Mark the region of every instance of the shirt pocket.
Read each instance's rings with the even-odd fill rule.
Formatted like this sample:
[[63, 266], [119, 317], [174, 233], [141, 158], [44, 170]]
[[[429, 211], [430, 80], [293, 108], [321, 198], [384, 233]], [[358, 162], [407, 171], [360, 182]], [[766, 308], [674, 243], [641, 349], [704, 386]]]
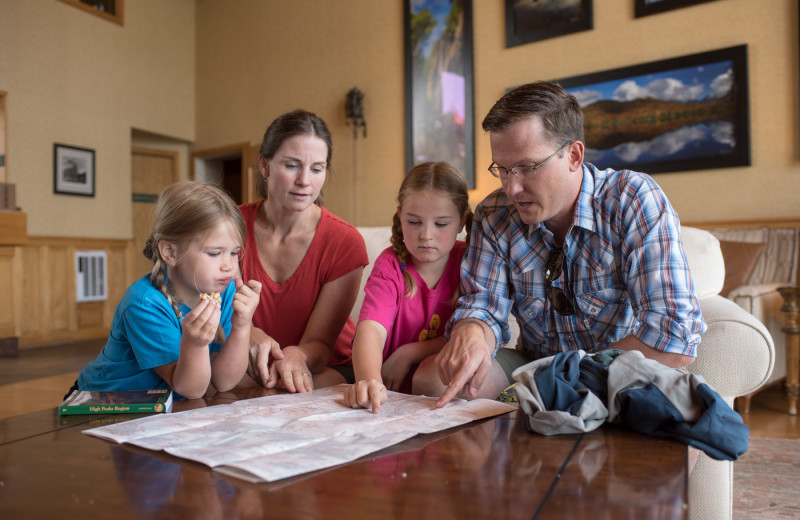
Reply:
[[519, 311], [519, 317], [520, 325], [527, 324], [525, 328], [528, 333], [526, 340], [538, 343], [545, 343], [544, 328], [545, 327], [544, 314], [546, 307], [544, 298], [527, 296], [520, 298], [517, 302], [517, 307]]
[[626, 287], [613, 286], [594, 291], [581, 293], [576, 296], [576, 302], [597, 346], [619, 340], [627, 334], [632, 325], [632, 314]]

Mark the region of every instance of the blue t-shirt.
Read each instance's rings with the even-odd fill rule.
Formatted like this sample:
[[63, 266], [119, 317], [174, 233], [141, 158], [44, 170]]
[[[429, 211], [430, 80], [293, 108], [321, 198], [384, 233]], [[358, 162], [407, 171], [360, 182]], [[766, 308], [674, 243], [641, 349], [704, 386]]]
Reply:
[[[90, 362], [79, 374], [78, 387], [82, 390], [109, 391], [120, 390], [144, 390], [170, 387], [152, 368], [178, 361], [182, 331], [181, 322], [167, 299], [150, 281], [148, 276], [144, 276], [131, 285], [116, 308], [108, 341], [96, 359]], [[221, 296], [221, 323], [227, 338], [231, 330], [232, 304], [236, 289], [232, 281]], [[221, 350], [222, 344], [218, 342], [211, 342], [209, 353]], [[182, 302], [179, 307], [184, 316], [192, 310]]]

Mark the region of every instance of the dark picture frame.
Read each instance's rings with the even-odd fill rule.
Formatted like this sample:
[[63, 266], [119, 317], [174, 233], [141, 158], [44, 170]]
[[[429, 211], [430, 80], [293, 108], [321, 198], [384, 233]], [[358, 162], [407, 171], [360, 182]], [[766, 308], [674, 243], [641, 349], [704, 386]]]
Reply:
[[583, 110], [587, 161], [604, 168], [632, 169], [648, 173], [687, 171], [751, 165], [748, 92], [747, 45], [726, 48], [595, 73], [555, 80], [577, 98]]
[[124, 0], [60, 0], [63, 2], [105, 19], [116, 23], [120, 25], [124, 25]]
[[506, 47], [511, 47], [558, 36], [593, 29], [593, 7], [592, 0], [567, 0], [556, 2], [532, 2], [528, 0], [505, 0], [506, 38]]
[[634, 13], [636, 18], [665, 12], [676, 9], [710, 2], [716, 0], [634, 0]]
[[90, 149], [55, 143], [53, 155], [54, 173], [54, 193], [72, 195], [95, 197], [95, 151]]
[[447, 161], [463, 174], [470, 189], [475, 189], [475, 174], [472, 7], [472, 0], [404, 0], [405, 102], [405, 150], [406, 172], [416, 164], [428, 161]]

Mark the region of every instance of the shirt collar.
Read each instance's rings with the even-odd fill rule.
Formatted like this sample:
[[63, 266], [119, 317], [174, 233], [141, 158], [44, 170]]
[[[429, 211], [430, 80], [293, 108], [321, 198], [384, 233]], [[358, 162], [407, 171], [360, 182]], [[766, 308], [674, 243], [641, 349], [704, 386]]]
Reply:
[[[595, 179], [594, 175], [597, 170], [594, 166], [588, 163], [582, 163], [583, 178], [577, 204], [573, 218], [573, 226], [581, 227], [590, 231], [596, 232], [597, 228], [595, 220], [594, 203]], [[530, 241], [537, 239], [537, 233], [543, 235], [550, 234], [542, 222], [532, 225], [525, 225], [523, 228], [523, 234], [526, 240]], [[509, 201], [509, 205], [513, 204]]]

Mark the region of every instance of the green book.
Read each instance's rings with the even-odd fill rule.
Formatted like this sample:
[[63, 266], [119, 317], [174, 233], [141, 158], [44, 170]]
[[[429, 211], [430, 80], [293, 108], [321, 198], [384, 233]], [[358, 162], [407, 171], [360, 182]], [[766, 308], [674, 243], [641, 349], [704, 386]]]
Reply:
[[126, 391], [88, 391], [74, 390], [59, 407], [59, 415], [94, 414], [145, 413], [167, 413], [172, 411], [173, 393], [171, 389], [160, 389], [156, 390]]

